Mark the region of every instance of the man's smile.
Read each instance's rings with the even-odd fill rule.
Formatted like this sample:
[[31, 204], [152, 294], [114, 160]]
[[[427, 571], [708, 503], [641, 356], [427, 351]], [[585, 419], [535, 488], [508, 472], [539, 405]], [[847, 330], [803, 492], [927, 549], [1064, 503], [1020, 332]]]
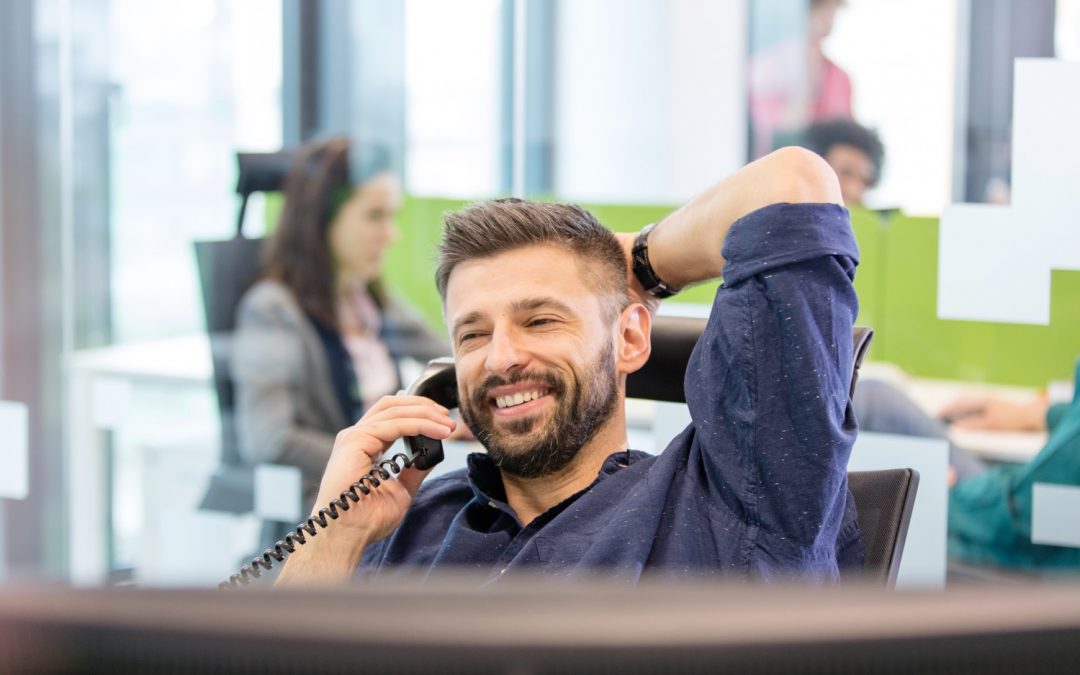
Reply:
[[494, 415], [500, 418], [513, 418], [535, 413], [554, 401], [554, 391], [549, 385], [532, 382], [523, 382], [512, 385], [493, 388], [488, 397], [489, 404]]

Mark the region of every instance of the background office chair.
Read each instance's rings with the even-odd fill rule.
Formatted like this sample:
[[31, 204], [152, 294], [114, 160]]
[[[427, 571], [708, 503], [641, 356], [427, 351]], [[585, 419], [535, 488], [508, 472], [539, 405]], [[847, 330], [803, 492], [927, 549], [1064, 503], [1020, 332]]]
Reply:
[[887, 470], [848, 472], [849, 487], [855, 500], [865, 551], [864, 565], [862, 571], [850, 571], [844, 576], [891, 587], [895, 585], [919, 481], [919, 472], [909, 468]]
[[254, 467], [241, 457], [235, 426], [233, 385], [230, 375], [231, 338], [235, 327], [236, 310], [242, 296], [258, 277], [262, 239], [243, 237], [243, 224], [249, 197], [256, 192], [280, 190], [285, 176], [293, 160], [292, 152], [274, 153], [238, 153], [239, 176], [236, 188], [241, 200], [234, 237], [228, 240], [195, 242], [194, 246], [200, 281], [206, 326], [209, 335], [213, 366], [213, 377], [220, 418], [221, 463], [212, 476], [199, 508], [240, 514], [252, 511], [254, 506]]
[[[849, 486], [855, 501], [866, 553], [862, 570], [842, 570], [844, 578], [861, 579], [891, 587], [895, 584], [918, 485], [918, 473], [911, 468], [880, 471], [848, 472]], [[627, 397], [684, 403], [683, 377], [693, 348], [705, 327], [706, 319], [662, 316], [654, 318], [652, 332], [652, 354], [644, 367], [627, 378]], [[854, 393], [860, 366], [872, 340], [873, 331], [870, 327], [853, 327], [853, 369], [848, 396]]]

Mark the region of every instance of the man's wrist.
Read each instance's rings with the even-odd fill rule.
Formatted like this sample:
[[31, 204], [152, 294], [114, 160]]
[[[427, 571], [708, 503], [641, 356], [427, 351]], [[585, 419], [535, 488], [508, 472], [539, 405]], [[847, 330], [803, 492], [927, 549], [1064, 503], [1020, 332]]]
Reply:
[[674, 296], [679, 290], [667, 284], [656, 272], [649, 257], [648, 239], [650, 234], [656, 227], [658, 223], [651, 223], [641, 230], [635, 239], [631, 252], [633, 273], [645, 291], [656, 297], [661, 299]]
[[320, 529], [318, 534], [309, 538], [305, 545], [301, 545], [286, 559], [284, 567], [274, 586], [335, 584], [345, 582], [352, 577], [359, 564], [366, 546], [361, 542], [340, 537], [335, 538], [327, 531]]

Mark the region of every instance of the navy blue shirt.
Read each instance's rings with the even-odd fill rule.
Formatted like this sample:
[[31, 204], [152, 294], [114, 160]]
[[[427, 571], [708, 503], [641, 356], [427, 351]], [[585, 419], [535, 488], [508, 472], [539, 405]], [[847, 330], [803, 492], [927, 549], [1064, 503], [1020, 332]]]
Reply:
[[839, 567], [861, 564], [862, 546], [845, 470], [857, 430], [848, 395], [853, 356], [852, 327], [858, 304], [852, 284], [858, 253], [846, 208], [828, 204], [775, 204], [751, 213], [732, 225], [724, 245], [724, 283], [716, 294], [707, 327], [693, 351], [684, 384], [692, 422], [659, 456], [624, 450], [608, 457], [594, 483], [522, 526], [507, 502], [500, 474], [485, 454], [470, 455], [467, 468], [424, 483], [400, 526], [389, 537], [366, 548], [359, 572], [361, 577], [464, 569], [502, 579], [518, 571], [561, 576], [600, 572], [633, 582], [643, 575], [679, 576], [720, 575], [763, 580], [836, 580]]

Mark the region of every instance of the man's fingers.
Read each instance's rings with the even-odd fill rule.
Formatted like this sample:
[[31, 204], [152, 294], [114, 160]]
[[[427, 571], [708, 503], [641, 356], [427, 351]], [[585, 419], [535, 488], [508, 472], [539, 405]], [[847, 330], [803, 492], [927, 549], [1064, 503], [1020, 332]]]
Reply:
[[349, 449], [359, 449], [371, 457], [375, 457], [383, 452], [394, 442], [401, 437], [422, 435], [441, 440], [448, 438], [457, 424], [450, 418], [394, 418], [377, 421], [371, 421], [352, 427], [338, 435], [334, 448]]
[[437, 420], [452, 420], [450, 413], [444, 409], [433, 408], [429, 405], [418, 404], [414, 405], [403, 405], [378, 411], [369, 412], [354, 427], [361, 428], [368, 424], [377, 423], [395, 419], [418, 418]]
[[420, 396], [409, 396], [401, 394], [390, 396], [385, 396], [379, 399], [369, 410], [367, 416], [387, 409], [405, 405], [427, 405], [432, 406], [443, 411], [449, 412], [447, 408], [429, 398]]
[[[379, 410], [373, 409], [354, 425], [338, 433], [335, 445], [359, 443], [363, 444], [364, 440], [373, 436], [381, 441], [392, 442], [397, 438], [388, 438], [386, 433], [393, 433], [394, 429], [404, 424], [404, 428], [414, 428], [416, 424], [408, 425], [409, 419], [415, 422], [424, 421], [448, 428], [447, 436], [457, 425], [448, 412], [433, 406], [429, 401], [426, 405], [422, 402], [415, 405], [401, 405]], [[369, 448], [364, 444], [369, 455], [381, 452], [383, 448]], [[439, 431], [433, 431], [432, 437], [445, 438]], [[417, 432], [407, 431], [401, 435], [416, 435]], [[376, 428], [380, 431], [376, 434], [372, 433]]]
[[392, 443], [398, 439], [407, 436], [425, 436], [440, 440], [447, 438], [452, 432], [454, 425], [454, 421], [448, 419], [445, 423], [431, 420], [410, 418], [401, 420], [392, 420], [373, 424], [365, 428], [366, 432], [386, 444]]

